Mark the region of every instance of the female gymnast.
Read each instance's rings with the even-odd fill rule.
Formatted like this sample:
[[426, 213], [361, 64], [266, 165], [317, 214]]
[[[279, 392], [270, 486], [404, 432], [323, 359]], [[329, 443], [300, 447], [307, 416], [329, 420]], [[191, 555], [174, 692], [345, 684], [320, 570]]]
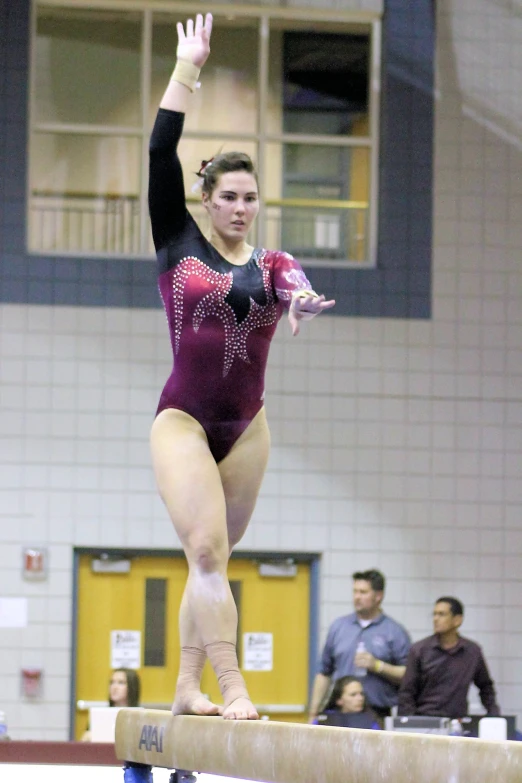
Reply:
[[[172, 712], [176, 714], [221, 715], [227, 719], [258, 719], [240, 672], [236, 652], [237, 612], [227, 578], [227, 565], [232, 550], [244, 534], [255, 505], [268, 458], [270, 438], [264, 408], [264, 377], [269, 345], [282, 312], [286, 309], [294, 336], [302, 319], [309, 319], [335, 304], [314, 293], [299, 264], [286, 253], [253, 248], [245, 241], [259, 207], [258, 182], [250, 157], [232, 152], [219, 155], [205, 168], [201, 200], [210, 217], [211, 234], [208, 242], [186, 209], [182, 171], [177, 152], [186, 110], [210, 50], [212, 15], [177, 24], [178, 42], [175, 71], [161, 101], [150, 142], [149, 210], [159, 267], [159, 286], [167, 316], [174, 356], [174, 368], [164, 387], [151, 433], [152, 460], [158, 487], [188, 560], [189, 572], [179, 614], [181, 654], [180, 666]], [[220, 707], [201, 695], [201, 675], [207, 656], [216, 674], [224, 704]]]

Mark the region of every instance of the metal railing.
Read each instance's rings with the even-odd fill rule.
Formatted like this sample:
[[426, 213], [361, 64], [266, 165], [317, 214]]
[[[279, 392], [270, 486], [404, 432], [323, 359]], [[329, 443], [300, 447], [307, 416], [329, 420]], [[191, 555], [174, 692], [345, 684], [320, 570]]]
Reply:
[[138, 255], [141, 250], [140, 243], [139, 201], [138, 196], [129, 195], [67, 193], [58, 193], [33, 190], [30, 213], [30, 237], [29, 246], [32, 251], [89, 254], [121, 254]]
[[[144, 251], [140, 234], [140, 212], [139, 197], [134, 195], [94, 194], [33, 191], [30, 212], [30, 250], [38, 252], [97, 255], [153, 255], [154, 251], [150, 234], [146, 239], [147, 246]], [[369, 211], [367, 202], [311, 199], [269, 199], [264, 202], [262, 222], [259, 233], [262, 246], [273, 248], [283, 248], [304, 263], [335, 267], [355, 264], [364, 265], [368, 260]], [[207, 214], [196, 198], [188, 198], [189, 206], [194, 217], [204, 232], [207, 227]]]
[[270, 247], [280, 247], [291, 253], [305, 263], [315, 263], [326, 266], [343, 266], [347, 263], [362, 263], [368, 260], [368, 204], [363, 202], [328, 200], [294, 199], [267, 200], [265, 211], [265, 246]]

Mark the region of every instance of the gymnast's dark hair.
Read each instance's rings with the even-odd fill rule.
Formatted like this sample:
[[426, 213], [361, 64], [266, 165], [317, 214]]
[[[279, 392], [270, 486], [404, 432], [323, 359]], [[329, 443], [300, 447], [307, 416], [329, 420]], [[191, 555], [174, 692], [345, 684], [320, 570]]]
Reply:
[[242, 171], [253, 175], [258, 185], [258, 177], [252, 159], [246, 153], [235, 151], [217, 154], [212, 160], [202, 167], [202, 192], [211, 195], [218, 182], [221, 175], [229, 172]]
[[[113, 670], [112, 674], [117, 672], [121, 672], [125, 674], [127, 683], [127, 703], [128, 707], [135, 707], [139, 706], [140, 696], [140, 681], [138, 673], [133, 669], [121, 667]], [[114, 703], [109, 698], [109, 705], [114, 707]]]

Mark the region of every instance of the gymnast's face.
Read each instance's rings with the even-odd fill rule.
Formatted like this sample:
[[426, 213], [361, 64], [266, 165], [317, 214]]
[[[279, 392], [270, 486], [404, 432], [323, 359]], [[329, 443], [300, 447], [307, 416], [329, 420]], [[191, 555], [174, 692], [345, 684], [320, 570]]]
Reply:
[[121, 671], [114, 671], [111, 677], [109, 688], [109, 694], [110, 700], [114, 705], [119, 707], [127, 705], [128, 691], [127, 678], [125, 673]]
[[357, 713], [362, 711], [364, 707], [364, 692], [361, 683], [357, 682], [350, 682], [344, 686], [341, 697], [337, 701], [337, 705], [342, 713]]
[[244, 171], [236, 171], [222, 174], [217, 182], [212, 194], [203, 193], [203, 203], [211, 218], [213, 230], [226, 242], [244, 241], [259, 210], [259, 200], [257, 182], [253, 175]]

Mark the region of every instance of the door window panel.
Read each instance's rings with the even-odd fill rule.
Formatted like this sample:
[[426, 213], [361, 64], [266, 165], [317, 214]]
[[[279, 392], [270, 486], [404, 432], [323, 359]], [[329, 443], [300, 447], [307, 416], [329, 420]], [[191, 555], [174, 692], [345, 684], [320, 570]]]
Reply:
[[312, 28], [292, 29], [296, 26], [286, 21], [273, 21], [270, 38], [270, 51], [268, 131], [272, 133], [294, 133], [318, 135], [366, 135], [368, 127], [369, 95], [370, 33], [355, 34], [336, 31], [330, 26], [314, 24]]
[[167, 657], [166, 640], [167, 610], [167, 579], [147, 578], [145, 584], [144, 651], [144, 666], [156, 666], [161, 667], [165, 666]]
[[[266, 216], [267, 245], [282, 247], [302, 260], [327, 259], [334, 263], [346, 259], [359, 262], [366, 257], [368, 238], [369, 185], [368, 178], [370, 150], [366, 147], [280, 143], [268, 145], [265, 188], [267, 205]], [[276, 168], [282, 171], [280, 186], [274, 174]]]
[[140, 78], [141, 14], [122, 13], [105, 10], [93, 11], [39, 7], [36, 23], [34, 85], [34, 120], [41, 123], [83, 123], [103, 125], [136, 126], [140, 123]]
[[139, 252], [139, 216], [140, 142], [137, 138], [96, 135], [34, 133], [31, 146], [31, 186], [29, 232], [29, 248], [34, 251], [92, 253], [135, 254]]

